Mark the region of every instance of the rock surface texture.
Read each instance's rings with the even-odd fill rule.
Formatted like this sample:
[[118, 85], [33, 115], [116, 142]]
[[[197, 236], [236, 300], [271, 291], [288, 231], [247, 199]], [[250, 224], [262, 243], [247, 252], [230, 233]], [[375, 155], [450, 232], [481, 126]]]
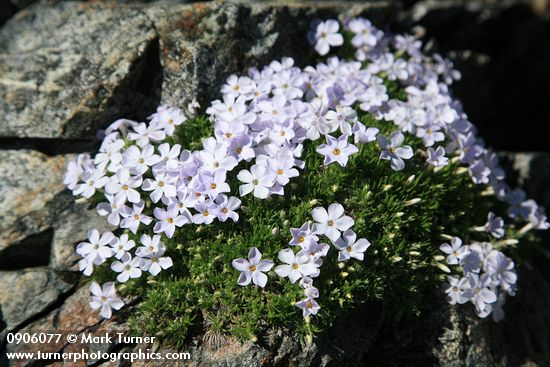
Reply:
[[[65, 2], [0, 0], [0, 338], [13, 331], [28, 332], [35, 330], [101, 335], [104, 331], [129, 331], [125, 319], [135, 301], [107, 322], [89, 309], [87, 288], [80, 288], [73, 247], [86, 237], [88, 228], [108, 229], [106, 222], [83, 204], [76, 204], [61, 183], [66, 162], [79, 152], [96, 150], [95, 131], [122, 116], [144, 120], [161, 102], [185, 108], [194, 97], [204, 106], [218, 96], [217, 91], [228, 75], [288, 55], [302, 65], [313, 60], [305, 35], [313, 18], [363, 14], [381, 28], [410, 31], [415, 26], [442, 51], [451, 53], [465, 75], [456, 92], [490, 144], [495, 123], [503, 102], [489, 97], [489, 91], [501, 90], [502, 75], [518, 73], [514, 65], [533, 61], [533, 68], [520, 74], [536, 86], [548, 84], [548, 48], [537, 48], [550, 34], [547, 1], [390, 1], [310, 3], [218, 2], [188, 4], [167, 3]], [[542, 251], [520, 269], [521, 291], [507, 306], [508, 317], [500, 324], [479, 321], [471, 315], [445, 305], [439, 292], [433, 296], [437, 303], [427, 306], [422, 317], [405, 319], [396, 325], [385, 321], [383, 305], [365, 305], [307, 346], [280, 331], [260, 338], [257, 343], [242, 343], [229, 339], [215, 346], [198, 335], [186, 348], [193, 360], [180, 363], [186, 366], [224, 366], [433, 365], [452, 366], [475, 365], [550, 365], [550, 291], [549, 252]], [[531, 196], [550, 208], [550, 155], [546, 153], [513, 153], [508, 154], [511, 165]], [[158, 349], [158, 345], [57, 343], [46, 345], [9, 345], [9, 351], [72, 351], [81, 347], [91, 351], [121, 352]], [[524, 129], [513, 139], [533, 144], [534, 149], [547, 150], [548, 146], [537, 145], [541, 131], [535, 118], [532, 130]], [[508, 54], [501, 53], [491, 38], [501, 30], [514, 46], [506, 45]], [[129, 366], [128, 362], [88, 361], [93, 366]], [[507, 137], [499, 147], [517, 151], [530, 145], [511, 146]], [[21, 362], [0, 359], [0, 365], [31, 365]], [[470, 91], [479, 90], [483, 109]], [[150, 366], [150, 361], [135, 361], [134, 366]], [[511, 133], [512, 127], [505, 124], [500, 131]], [[3, 340], [0, 349], [7, 348]]]

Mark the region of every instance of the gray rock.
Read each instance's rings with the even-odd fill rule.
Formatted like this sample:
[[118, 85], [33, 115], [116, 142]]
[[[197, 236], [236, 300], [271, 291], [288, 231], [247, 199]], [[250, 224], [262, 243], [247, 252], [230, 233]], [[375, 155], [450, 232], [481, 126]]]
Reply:
[[[494, 13], [483, 8], [502, 7], [503, 11], [522, 1], [486, 2], [452, 0], [443, 2], [425, 1], [405, 12], [392, 1], [314, 4], [308, 3], [217, 2], [189, 5], [173, 4], [121, 5], [116, 3], [44, 2], [33, 5], [9, 20], [0, 33], [0, 137], [20, 137], [17, 142], [29, 147], [39, 142], [36, 138], [50, 138], [47, 144], [79, 144], [94, 135], [97, 128], [118, 117], [144, 118], [160, 101], [184, 107], [196, 96], [203, 106], [219, 95], [219, 87], [228, 75], [289, 55], [302, 65], [311, 62], [313, 56], [304, 36], [313, 18], [363, 13], [379, 26], [418, 17], [432, 34], [445, 33], [450, 21], [463, 22], [462, 13], [475, 24], [480, 14], [486, 14], [480, 27], [471, 27], [476, 33], [492, 21]], [[448, 307], [438, 291], [433, 296], [434, 302], [427, 304], [421, 316], [402, 319], [398, 324], [384, 318], [383, 305], [371, 305], [355, 310], [309, 345], [290, 335], [277, 331], [260, 336], [257, 343], [241, 342], [219, 335], [198, 335], [187, 347], [194, 359], [181, 365], [244, 366], [277, 365], [310, 366], [339, 365], [519, 365], [523, 363], [550, 364], [550, 324], [550, 284], [545, 251], [532, 263], [525, 263], [521, 269], [519, 294], [506, 305], [507, 318], [499, 324], [477, 319], [466, 308]], [[62, 188], [61, 177], [69, 155], [48, 156], [34, 151], [0, 151], [0, 264], [42, 251], [39, 257], [55, 270], [75, 270], [74, 245], [85, 238], [88, 229], [95, 227], [103, 231], [109, 229], [106, 221], [82, 204], [74, 204], [72, 196]], [[87, 286], [62, 301], [71, 290], [71, 282], [62, 280], [52, 270], [38, 269], [0, 273], [0, 303], [4, 321], [8, 329], [27, 324], [20, 332], [41, 330], [101, 333], [105, 330], [127, 331], [129, 327], [125, 320], [131, 306], [107, 322], [89, 308]], [[512, 159], [531, 196], [548, 205], [548, 156], [515, 154]], [[55, 346], [8, 346], [9, 351], [72, 351], [71, 346], [64, 344]], [[457, 35], [447, 39], [449, 50], [470, 41], [469, 37]], [[119, 346], [89, 346], [104, 351], [118, 350]], [[123, 351], [145, 350], [150, 346], [128, 346]], [[151, 365], [146, 360], [134, 365]], [[462, 28], [451, 27], [458, 35]]]
[[294, 58], [298, 66], [313, 62], [315, 55], [306, 38], [312, 19], [338, 16], [343, 17], [361, 14], [365, 15], [376, 24], [383, 24], [396, 9], [388, 2], [349, 3], [337, 2], [328, 4], [306, 3], [294, 3], [286, 4], [238, 1], [220, 3], [216, 2], [172, 7], [152, 7], [144, 10], [155, 22], [160, 39], [161, 62], [163, 69], [162, 94], [161, 98], [163, 103], [185, 107], [195, 97], [204, 108], [214, 99], [220, 97], [219, 88], [231, 73], [244, 73], [248, 67], [255, 66], [260, 67], [273, 60], [286, 56]]
[[60, 297], [72, 289], [72, 284], [62, 279], [51, 270], [43, 268], [38, 268], [16, 271], [0, 271], [0, 305], [2, 313], [2, 318], [5, 323], [8, 330], [12, 330], [22, 323], [39, 314], [45, 311], [56, 303]]
[[[52, 234], [51, 229], [53, 217], [58, 213], [51, 212], [49, 203], [55, 198], [57, 194], [65, 190], [62, 177], [68, 160], [72, 159], [74, 155], [65, 155], [50, 157], [36, 151], [20, 150], [0, 150], [0, 268], [9, 268], [14, 259], [20, 262], [20, 267], [38, 265], [46, 265], [49, 254], [49, 248]], [[36, 264], [32, 263], [38, 257], [46, 258], [45, 264]], [[27, 260], [32, 262], [26, 265]]]
[[98, 127], [108, 124], [117, 116], [131, 116], [144, 105], [155, 105], [154, 87], [150, 79], [155, 75], [149, 69], [149, 54], [156, 56], [156, 34], [152, 22], [139, 10], [124, 5], [69, 2], [50, 3], [41, 2], [32, 5], [18, 13], [6, 23], [0, 31], [0, 113], [0, 137], [79, 138], [94, 136]]
[[88, 209], [88, 204], [77, 204], [73, 202], [74, 197], [68, 193], [64, 193], [62, 200], [67, 200], [69, 203], [65, 210], [61, 211], [56, 217], [53, 226], [54, 230], [52, 239], [50, 256], [49, 267], [55, 270], [68, 271], [78, 271], [76, 264], [80, 257], [75, 252], [75, 245], [82, 241], [87, 239], [87, 234], [90, 229], [94, 228], [102, 232], [115, 229], [114, 227], [108, 224], [106, 218], [98, 215], [95, 209]]
[[19, 269], [30, 266], [47, 265], [56, 270], [77, 270], [74, 265], [78, 259], [74, 252], [75, 244], [86, 239], [88, 230], [94, 228], [104, 231], [113, 229], [104, 218], [99, 216], [94, 209], [89, 209], [87, 203], [75, 204], [75, 198], [65, 188], [62, 182], [67, 163], [75, 157], [71, 154], [51, 157], [35, 151], [23, 150], [0, 150], [0, 269]]

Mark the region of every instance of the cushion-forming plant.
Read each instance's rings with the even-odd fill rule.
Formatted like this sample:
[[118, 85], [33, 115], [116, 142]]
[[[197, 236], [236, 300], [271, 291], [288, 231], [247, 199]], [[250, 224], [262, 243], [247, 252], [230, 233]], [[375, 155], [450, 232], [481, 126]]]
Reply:
[[[246, 76], [231, 75], [221, 89], [223, 99], [212, 101], [204, 116], [196, 114], [196, 101], [186, 107], [185, 113], [178, 107], [162, 106], [143, 123], [120, 118], [101, 133], [102, 145], [94, 158], [84, 153], [68, 165], [64, 181], [73, 194], [89, 201], [117, 231], [101, 233], [91, 228], [88, 240], [77, 245], [80, 271], [92, 278], [90, 306], [106, 318], [124, 305], [124, 299], [140, 298], [130, 321], [138, 333], [154, 333], [168, 343], [181, 347], [191, 326], [202, 324], [207, 336], [221, 338], [227, 334], [253, 340], [265, 329], [284, 326], [309, 338], [361, 302], [381, 301], [394, 316], [418, 311], [432, 289], [442, 287], [449, 304], [471, 304], [478, 316], [501, 320], [506, 296], [514, 296], [518, 283], [515, 264], [533, 241], [532, 230], [549, 228], [544, 211], [520, 189], [509, 188], [495, 153], [486, 148], [448, 87], [461, 76], [441, 55], [423, 55], [421, 42], [411, 35], [387, 35], [362, 17], [339, 22], [332, 20], [314, 22], [308, 38], [323, 60], [315, 66], [297, 67], [289, 57], [260, 68], [250, 68]], [[335, 49], [337, 56], [325, 56]]]

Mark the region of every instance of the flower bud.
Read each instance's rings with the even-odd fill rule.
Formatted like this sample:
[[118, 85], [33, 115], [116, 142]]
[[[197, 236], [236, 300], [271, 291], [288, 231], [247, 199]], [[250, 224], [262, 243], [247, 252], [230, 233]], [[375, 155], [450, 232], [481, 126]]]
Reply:
[[451, 273], [451, 270], [445, 265], [441, 263], [437, 263], [436, 266], [441, 270], [446, 273]]
[[409, 200], [405, 202], [404, 201], [404, 206], [411, 206], [416, 204], [420, 202], [421, 202], [421, 198], [414, 198], [410, 200]]

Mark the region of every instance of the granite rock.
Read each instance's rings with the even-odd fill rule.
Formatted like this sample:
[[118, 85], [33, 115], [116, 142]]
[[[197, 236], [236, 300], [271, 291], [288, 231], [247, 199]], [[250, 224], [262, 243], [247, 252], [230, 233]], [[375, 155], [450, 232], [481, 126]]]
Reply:
[[343, 18], [360, 14], [367, 16], [376, 24], [382, 24], [389, 19], [395, 8], [391, 3], [386, 1], [360, 3], [356, 2], [314, 3], [284, 3], [236, 1], [232, 2], [216, 2], [170, 7], [152, 7], [145, 10], [154, 21], [159, 34], [161, 62], [163, 68], [161, 102], [184, 107], [195, 97], [204, 108], [213, 99], [219, 97], [219, 88], [230, 74], [244, 71], [251, 66], [260, 67], [273, 60], [287, 56], [294, 58], [297, 65], [304, 65], [314, 60], [315, 56], [304, 35], [308, 32], [311, 21], [317, 18], [336, 17]]
[[[71, 272], [75, 269], [74, 245], [85, 238], [89, 228], [111, 229], [87, 204], [76, 204], [61, 183], [63, 170], [72, 153], [90, 149], [95, 130], [122, 116], [142, 120], [161, 102], [184, 107], [195, 97], [203, 107], [219, 96], [219, 88], [229, 74], [287, 56], [293, 57], [300, 66], [314, 59], [305, 38], [311, 19], [363, 14], [379, 26], [390, 25], [408, 30], [416, 21], [425, 27], [427, 37], [438, 37], [441, 51], [454, 50], [468, 62], [467, 54], [488, 63], [466, 71], [463, 93], [471, 95], [467, 108], [478, 95], [477, 83], [489, 84], [475, 72], [481, 69], [490, 74], [491, 91], [511, 68], [506, 67], [493, 74], [489, 69], [501, 51], [491, 49], [493, 37], [503, 30], [516, 48], [525, 40], [513, 34], [517, 29], [547, 35], [544, 21], [529, 26], [528, 2], [519, 0], [455, 1], [425, 1], [392, 1], [309, 3], [243, 2], [214, 2], [185, 5], [172, 1], [160, 3], [73, 2], [43, 1], [21, 10], [0, 29], [0, 223], [0, 268], [16, 269], [0, 272], [1, 338], [9, 328], [25, 332], [42, 330], [100, 335], [106, 331], [129, 332], [127, 317], [132, 311], [132, 304], [106, 321], [88, 306], [88, 286], [73, 291]], [[269, 365], [314, 366], [343, 365], [489, 365], [550, 364], [550, 324], [550, 286], [547, 262], [550, 255], [543, 249], [532, 262], [523, 264], [520, 275], [521, 288], [506, 307], [507, 318], [499, 324], [477, 319], [466, 307], [449, 307], [437, 289], [420, 317], [407, 317], [397, 323], [384, 317], [383, 304], [360, 307], [309, 344], [278, 330], [259, 337], [257, 342], [239, 342], [225, 336], [197, 334], [183, 350], [191, 352], [192, 360], [181, 363], [186, 366]], [[548, 155], [515, 153], [510, 159], [530, 195], [548, 206]], [[61, 344], [8, 346], [8, 351], [74, 351], [82, 345]], [[173, 350], [152, 345], [113, 345], [84, 345], [89, 351]], [[98, 365], [128, 366], [126, 362], [89, 361]], [[48, 151], [49, 155], [30, 150], [5, 150], [6, 146]], [[520, 6], [522, 17], [512, 20], [510, 11]], [[547, 9], [547, 1], [535, 1], [533, 7]], [[18, 271], [26, 262], [27, 266], [49, 265], [49, 269], [39, 267]], [[151, 366], [149, 361], [137, 361], [134, 366]], [[483, 123], [483, 113], [472, 120], [477, 124]], [[59, 146], [57, 150], [44, 149], [44, 144]], [[479, 104], [491, 113], [499, 110]], [[528, 41], [529, 50], [536, 42]]]
[[74, 155], [63, 155], [50, 157], [36, 151], [24, 150], [0, 150], [0, 268], [12, 268], [14, 260], [20, 263], [19, 267], [38, 265], [47, 265], [52, 232], [51, 228], [53, 219], [57, 213], [52, 212], [49, 204], [57, 194], [65, 190], [62, 177], [67, 163]]
[[152, 21], [138, 9], [114, 3], [60, 2], [39, 2], [26, 8], [7, 21], [0, 30], [0, 109], [0, 137], [63, 138], [87, 138], [95, 135], [97, 128], [107, 124], [120, 115], [130, 115], [145, 105], [156, 105], [151, 78], [155, 76], [147, 70], [148, 54], [155, 53], [156, 35]]
[[53, 233], [51, 240], [51, 247], [49, 259], [49, 267], [55, 270], [64, 271], [78, 271], [77, 261], [81, 258], [75, 253], [75, 248], [78, 243], [87, 239], [89, 230], [93, 228], [101, 232], [110, 231], [115, 228], [107, 222], [106, 218], [98, 215], [95, 209], [89, 208], [89, 203], [74, 203], [75, 198], [67, 191], [59, 194], [53, 202], [52, 200], [52, 206], [56, 205], [52, 210], [56, 215], [52, 225]]
[[6, 325], [6, 330], [12, 330], [55, 305], [61, 297], [72, 289], [73, 285], [66, 280], [64, 280], [54, 272], [45, 268], [36, 268], [27, 270], [13, 271], [0, 271], [0, 284], [10, 284], [9, 288], [4, 286], [0, 287], [0, 307], [3, 321]]

